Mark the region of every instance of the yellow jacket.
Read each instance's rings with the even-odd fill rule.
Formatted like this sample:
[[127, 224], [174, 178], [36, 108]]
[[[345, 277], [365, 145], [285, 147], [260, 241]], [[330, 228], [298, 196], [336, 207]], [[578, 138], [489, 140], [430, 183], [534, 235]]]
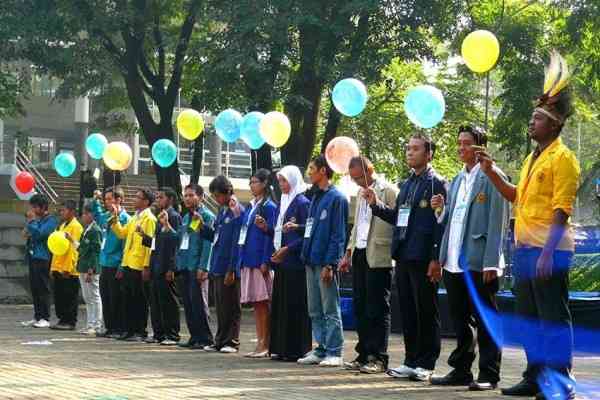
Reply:
[[61, 223], [57, 231], [68, 233], [72, 240], [67, 251], [64, 255], [60, 256], [52, 255], [51, 270], [53, 272], [68, 273], [73, 276], [78, 276], [79, 274], [76, 269], [78, 258], [78, 252], [77, 248], [83, 231], [83, 227], [75, 217], [70, 221]]
[[148, 207], [140, 212], [136, 213], [134, 217], [129, 220], [127, 224], [123, 226], [118, 220], [113, 223], [112, 228], [113, 232], [121, 239], [125, 239], [123, 253], [122, 266], [137, 270], [142, 270], [150, 266], [150, 261], [151, 249], [142, 245], [142, 236], [135, 231], [139, 225], [145, 234], [154, 238], [157, 220]]

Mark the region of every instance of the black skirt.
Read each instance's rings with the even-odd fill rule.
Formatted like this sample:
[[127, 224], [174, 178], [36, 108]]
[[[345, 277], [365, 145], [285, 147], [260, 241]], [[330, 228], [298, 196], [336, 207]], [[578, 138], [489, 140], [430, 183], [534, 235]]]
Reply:
[[292, 361], [302, 357], [312, 349], [312, 337], [311, 324], [308, 312], [307, 298], [306, 275], [305, 269], [295, 270], [284, 270], [279, 268], [275, 270], [272, 299], [270, 354]]

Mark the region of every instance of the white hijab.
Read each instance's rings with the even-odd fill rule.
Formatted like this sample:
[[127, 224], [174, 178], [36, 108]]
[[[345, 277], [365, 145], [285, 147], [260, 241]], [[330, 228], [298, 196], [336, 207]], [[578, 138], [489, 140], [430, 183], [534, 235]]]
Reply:
[[298, 195], [304, 193], [306, 189], [306, 185], [303, 179], [303, 177], [298, 167], [291, 165], [282, 168], [277, 174], [278, 177], [281, 176], [287, 181], [290, 187], [290, 192], [287, 194], [282, 193], [280, 204], [280, 210], [277, 222], [276, 229], [280, 229], [282, 228], [285, 215], [289, 206]]

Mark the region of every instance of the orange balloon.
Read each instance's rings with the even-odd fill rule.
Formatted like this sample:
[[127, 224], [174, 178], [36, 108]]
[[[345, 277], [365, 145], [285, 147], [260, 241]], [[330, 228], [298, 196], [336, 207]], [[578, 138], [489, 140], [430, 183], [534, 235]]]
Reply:
[[331, 140], [328, 144], [325, 151], [325, 156], [330, 167], [337, 173], [348, 173], [350, 159], [359, 155], [359, 148], [355, 140], [349, 137], [344, 136], [340, 136]]

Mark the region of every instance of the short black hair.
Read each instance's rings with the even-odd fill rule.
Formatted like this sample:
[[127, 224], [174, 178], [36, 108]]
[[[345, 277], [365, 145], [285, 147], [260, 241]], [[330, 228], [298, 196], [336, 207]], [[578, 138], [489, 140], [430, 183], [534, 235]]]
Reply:
[[77, 202], [74, 200], [70, 200], [70, 199], [62, 202], [61, 205], [63, 207], [70, 210], [75, 211], [77, 210]]
[[93, 213], [93, 209], [91, 205], [92, 204], [85, 204], [82, 209], [82, 213], [94, 214]]
[[204, 190], [201, 185], [193, 183], [191, 183], [187, 185], [184, 190], [193, 190], [196, 194], [197, 196], [202, 197], [204, 196]]
[[147, 188], [141, 188], [137, 190], [139, 191], [138, 192], [142, 193], [144, 199], [148, 201], [148, 206], [152, 205], [153, 202], [154, 204], [155, 199], [155, 195], [152, 190], [151, 190]]
[[488, 142], [487, 136], [482, 129], [476, 128], [470, 125], [463, 125], [459, 126], [457, 136], [464, 132], [468, 133], [472, 136], [474, 140], [476, 145], [486, 147]]
[[370, 171], [371, 173], [374, 171], [374, 167], [371, 161], [366, 157], [362, 155], [360, 155], [351, 158], [349, 164], [349, 169], [357, 168], [358, 167], [362, 168], [363, 171]]
[[209, 193], [217, 193], [222, 194], [229, 195], [233, 194], [233, 186], [229, 179], [222, 175], [219, 175], [212, 180], [209, 185]]
[[410, 139], [418, 139], [424, 142], [424, 144], [426, 152], [431, 152], [431, 153], [432, 160], [435, 154], [436, 146], [431, 137], [425, 134], [417, 132], [411, 135]]
[[36, 206], [41, 208], [45, 210], [47, 210], [49, 206], [49, 202], [47, 198], [47, 197], [42, 194], [36, 193], [38, 194], [35, 194], [30, 198], [29, 203], [30, 205], [35, 207]]
[[271, 176], [271, 172], [268, 170], [264, 168], [259, 168], [261, 169], [256, 170], [256, 172], [252, 174], [251, 178], [255, 178], [265, 185], [265, 192], [264, 194], [266, 198], [271, 198], [272, 196], [272, 191], [270, 181]]
[[104, 195], [111, 193], [115, 199], [124, 199], [125, 196], [122, 188], [118, 186], [113, 186], [106, 188], [103, 194]]
[[326, 175], [330, 180], [333, 176], [334, 172], [329, 165], [324, 154], [319, 154], [311, 160], [311, 161], [317, 169], [325, 168], [326, 171]]
[[177, 201], [177, 194], [174, 189], [173, 189], [170, 187], [163, 187], [159, 189], [159, 191], [164, 193], [166, 197], [168, 197], [174, 205]]

